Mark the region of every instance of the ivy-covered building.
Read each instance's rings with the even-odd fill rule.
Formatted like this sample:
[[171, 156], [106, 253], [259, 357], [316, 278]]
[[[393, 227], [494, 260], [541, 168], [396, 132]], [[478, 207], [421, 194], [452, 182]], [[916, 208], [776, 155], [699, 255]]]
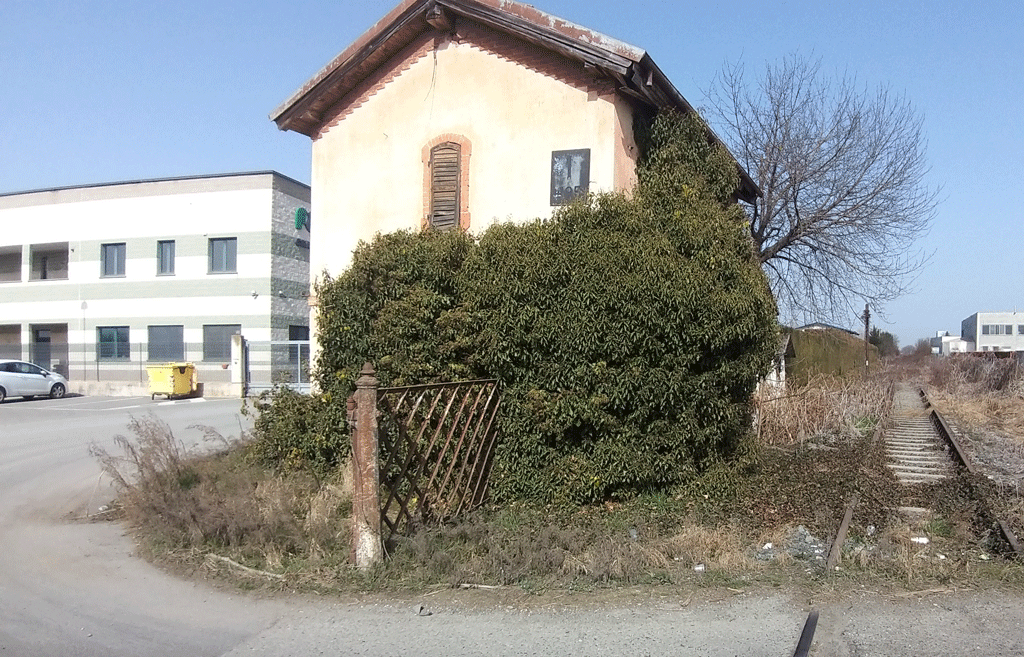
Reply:
[[[310, 258], [311, 270], [337, 275], [348, 266], [355, 245], [379, 233], [426, 228], [460, 228], [478, 234], [495, 222], [525, 222], [547, 217], [581, 193], [604, 191], [630, 191], [636, 185], [637, 129], [662, 108], [691, 113], [693, 108], [644, 50], [525, 5], [507, 0], [405, 0], [358, 38], [270, 115], [280, 129], [299, 132], [312, 138], [312, 214], [315, 218]], [[740, 182], [734, 198], [751, 204], [761, 191], [738, 164]]]

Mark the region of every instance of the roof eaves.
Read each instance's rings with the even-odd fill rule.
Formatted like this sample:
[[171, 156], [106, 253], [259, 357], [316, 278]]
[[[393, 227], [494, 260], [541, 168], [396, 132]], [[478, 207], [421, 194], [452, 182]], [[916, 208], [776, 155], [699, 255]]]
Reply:
[[437, 4], [445, 7], [456, 13], [488, 25], [495, 26], [548, 47], [554, 46], [565, 54], [580, 59], [588, 57], [607, 61], [611, 64], [623, 66], [640, 61], [647, 53], [642, 49], [609, 36], [539, 10], [532, 6], [509, 0], [436, 0]]
[[367, 30], [355, 41], [308, 80], [290, 97], [270, 114], [269, 118], [275, 122], [281, 130], [292, 129], [288, 124], [289, 120], [297, 114], [299, 109], [305, 109], [306, 101], [314, 95], [316, 90], [322, 87], [349, 67], [377, 49], [384, 43], [399, 29], [407, 25], [432, 3], [428, 0], [405, 0]]
[[[644, 53], [642, 58], [629, 68], [620, 90], [643, 101], [657, 109], [672, 108], [685, 114], [692, 113], [699, 114], [678, 90], [648, 54]], [[710, 141], [726, 149], [736, 164], [740, 180], [740, 185], [737, 196], [743, 201], [753, 204], [763, 193], [725, 144], [705, 121], [705, 128]]]
[[428, 27], [423, 15], [432, 7], [441, 6], [458, 15], [518, 36], [536, 44], [559, 52], [565, 56], [595, 65], [622, 79], [629, 67], [647, 54], [641, 49], [538, 10], [531, 6], [507, 0], [406, 0], [365, 32], [359, 38], [319, 71], [286, 101], [268, 115], [283, 130], [293, 129], [301, 132], [298, 119], [309, 110], [320, 90], [325, 89], [389, 41], [397, 33], [421, 20], [424, 31]]
[[311, 186], [274, 170], [258, 170], [256, 171], [247, 171], [205, 174], [124, 180], [40, 188], [9, 192], [0, 192], [0, 198], [83, 189], [89, 189], [120, 186], [130, 186], [157, 183], [168, 183], [229, 178], [268, 176], [276, 177], [298, 185], [308, 190]]

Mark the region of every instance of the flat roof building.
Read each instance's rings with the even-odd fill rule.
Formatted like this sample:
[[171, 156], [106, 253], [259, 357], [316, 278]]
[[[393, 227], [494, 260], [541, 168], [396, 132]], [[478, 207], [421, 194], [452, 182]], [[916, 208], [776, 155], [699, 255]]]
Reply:
[[972, 351], [1010, 352], [1015, 351], [1024, 351], [1024, 312], [981, 312], [975, 313], [962, 321], [961, 328], [961, 337], [963, 341], [975, 344]]
[[[192, 360], [209, 395], [229, 392], [232, 335], [239, 334], [255, 344], [309, 338], [309, 186], [272, 171], [119, 182], [0, 194], [0, 349], [0, 357], [28, 360], [69, 377], [71, 392], [122, 392], [145, 385], [147, 363]], [[277, 369], [268, 356], [263, 369]]]

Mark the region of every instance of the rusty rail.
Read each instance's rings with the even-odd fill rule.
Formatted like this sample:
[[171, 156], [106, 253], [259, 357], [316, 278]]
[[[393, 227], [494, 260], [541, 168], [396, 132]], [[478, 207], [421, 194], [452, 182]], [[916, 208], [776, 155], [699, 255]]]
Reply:
[[[919, 388], [919, 394], [926, 408], [930, 410], [930, 417], [937, 433], [949, 446], [953, 460], [962, 468], [970, 474], [978, 474], [978, 473], [966, 452], [943, 417], [929, 401], [923, 388]], [[1019, 559], [1024, 559], [1024, 550], [1013, 531], [1005, 521], [993, 517], [1000, 531], [1004, 540], [1010, 547], [1014, 556]], [[987, 499], [981, 499], [984, 507], [990, 510], [991, 506]]]
[[852, 518], [856, 506], [859, 500], [859, 495], [854, 492], [847, 507], [843, 519], [831, 546], [829, 550], [826, 565], [826, 571], [831, 572], [838, 563], [842, 549]]
[[819, 615], [817, 610], [810, 611], [806, 620], [793, 657], [807, 657], [812, 643]]

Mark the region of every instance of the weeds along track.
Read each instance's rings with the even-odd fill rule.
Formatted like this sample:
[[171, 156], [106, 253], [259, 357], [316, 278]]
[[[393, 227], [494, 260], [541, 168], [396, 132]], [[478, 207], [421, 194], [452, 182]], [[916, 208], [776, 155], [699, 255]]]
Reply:
[[[889, 466], [899, 481], [906, 487], [924, 483], [939, 483], [953, 478], [959, 470], [972, 475], [978, 475], [968, 455], [943, 417], [929, 402], [923, 390], [906, 385], [899, 385], [893, 395], [892, 427], [885, 433], [886, 450], [889, 458]], [[974, 487], [974, 495], [979, 497], [980, 508], [999, 529], [1001, 541], [1008, 547], [1011, 555], [1024, 560], [1024, 550], [1007, 523], [1003, 519], [992, 516], [990, 500], [983, 499], [984, 492]]]

